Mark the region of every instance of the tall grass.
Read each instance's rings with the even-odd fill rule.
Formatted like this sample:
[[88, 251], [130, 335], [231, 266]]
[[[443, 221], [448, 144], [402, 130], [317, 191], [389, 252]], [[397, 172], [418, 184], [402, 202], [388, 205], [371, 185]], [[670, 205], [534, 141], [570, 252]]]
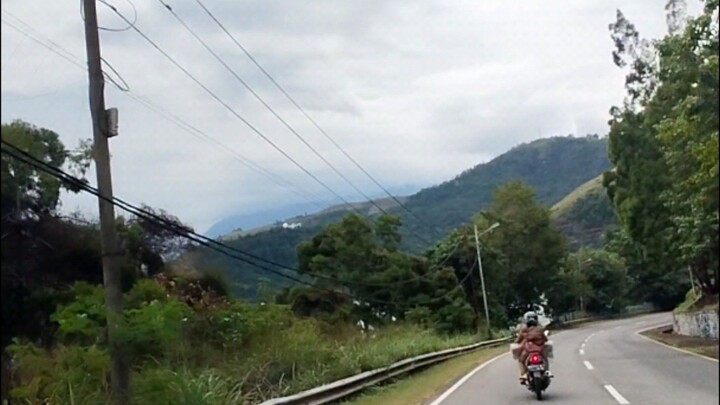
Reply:
[[[270, 398], [297, 392], [369, 370], [386, 366], [402, 359], [426, 353], [469, 344], [478, 340], [476, 335], [445, 336], [433, 330], [409, 323], [391, 323], [369, 332], [347, 323], [329, 323], [317, 319], [295, 317], [289, 307], [280, 305], [254, 305], [235, 302], [220, 302], [190, 309], [179, 301], [145, 285], [130, 293], [135, 306], [126, 311], [126, 342], [133, 356], [132, 384], [132, 400], [134, 404], [186, 405], [255, 404]], [[103, 327], [102, 320], [88, 322], [87, 311], [101, 304], [102, 296], [84, 286], [86, 293], [72, 304], [58, 308], [59, 336], [65, 340], [49, 353], [29, 343], [14, 343], [9, 349], [14, 361], [12, 397], [19, 403], [103, 404], [107, 399], [109, 360], [102, 336], [95, 336]]]

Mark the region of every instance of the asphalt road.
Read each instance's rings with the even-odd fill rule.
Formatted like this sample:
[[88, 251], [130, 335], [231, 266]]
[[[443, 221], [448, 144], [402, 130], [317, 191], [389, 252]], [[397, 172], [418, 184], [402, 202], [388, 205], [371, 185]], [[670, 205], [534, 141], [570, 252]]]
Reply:
[[[554, 358], [551, 362], [551, 369], [556, 376], [545, 394], [542, 402], [557, 404], [615, 405], [620, 404], [674, 405], [681, 404], [704, 405], [717, 405], [720, 397], [718, 363], [670, 349], [654, 343], [636, 334], [639, 330], [670, 323], [672, 318], [670, 314], [656, 314], [635, 318], [593, 324], [571, 330], [563, 331], [551, 336], [554, 343]], [[518, 382], [518, 367], [510, 355], [505, 355], [488, 364], [465, 380], [461, 379], [458, 383], [433, 401], [431, 405], [518, 404], [537, 402], [533, 394]]]

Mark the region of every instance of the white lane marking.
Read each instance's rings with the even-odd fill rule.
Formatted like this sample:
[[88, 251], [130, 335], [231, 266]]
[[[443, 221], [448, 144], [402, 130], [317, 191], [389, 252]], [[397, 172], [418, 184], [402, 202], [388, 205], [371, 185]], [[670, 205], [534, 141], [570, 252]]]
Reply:
[[581, 349], [582, 347], [583, 349], [586, 347], [586, 343], [584, 343], [581, 345]]
[[497, 360], [502, 357], [508, 355], [508, 353], [503, 353], [483, 363], [471, 371], [446, 391], [429, 405], [439, 405], [461, 386], [469, 380], [475, 374], [484, 368]]
[[624, 405], [628, 405], [631, 403], [626, 399], [611, 385], [605, 385], [604, 387], [615, 400], [620, 404]]
[[584, 356], [585, 354], [585, 353], [584, 349], [580, 349], [579, 352], [579, 354]]
[[594, 370], [594, 368], [592, 364], [588, 361], [585, 361], [583, 362], [585, 366], [588, 370]]
[[669, 349], [682, 353], [718, 363], [718, 359], [713, 358], [706, 356], [690, 351], [678, 348], [658, 341], [649, 337], [642, 335], [642, 333], [653, 329], [659, 328], [663, 326], [669, 326], [673, 324], [664, 324], [658, 325], [637, 331], [635, 334], [640, 337], [646, 340]]

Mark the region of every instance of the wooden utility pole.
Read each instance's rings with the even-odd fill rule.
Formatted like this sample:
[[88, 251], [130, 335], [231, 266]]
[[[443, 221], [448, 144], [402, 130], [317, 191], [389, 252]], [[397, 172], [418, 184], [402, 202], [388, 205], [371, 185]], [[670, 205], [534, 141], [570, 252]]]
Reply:
[[95, 162], [98, 190], [101, 198], [98, 198], [102, 253], [103, 278], [104, 282], [108, 332], [111, 360], [111, 393], [114, 403], [123, 405], [129, 402], [129, 360], [116, 340], [120, 317], [122, 313], [121, 262], [121, 253], [118, 246], [114, 207], [111, 201], [113, 196], [108, 138], [111, 134], [108, 122], [104, 99], [104, 79], [101, 61], [96, 4], [96, 0], [83, 0], [85, 23], [85, 33], [89, 80], [89, 99], [93, 130], [93, 155]]

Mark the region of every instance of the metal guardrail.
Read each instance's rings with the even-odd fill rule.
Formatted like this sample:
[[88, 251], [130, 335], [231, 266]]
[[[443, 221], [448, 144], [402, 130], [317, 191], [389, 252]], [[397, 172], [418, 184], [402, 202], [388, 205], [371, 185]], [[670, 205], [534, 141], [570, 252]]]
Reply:
[[453, 358], [480, 348], [510, 342], [512, 337], [479, 342], [471, 345], [430, 353], [399, 361], [389, 366], [365, 372], [318, 387], [289, 396], [267, 400], [260, 405], [312, 405], [327, 404], [345, 398], [367, 388], [409, 372]]

